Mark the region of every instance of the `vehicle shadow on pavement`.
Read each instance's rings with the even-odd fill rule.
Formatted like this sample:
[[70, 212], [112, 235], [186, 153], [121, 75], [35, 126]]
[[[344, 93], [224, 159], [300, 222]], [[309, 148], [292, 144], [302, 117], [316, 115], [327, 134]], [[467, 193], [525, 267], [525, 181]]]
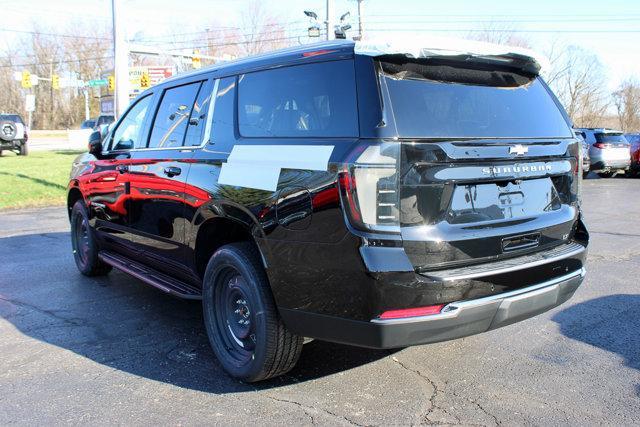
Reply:
[[[70, 365], [84, 364], [78, 355], [102, 366], [87, 365], [86, 369], [95, 373], [115, 370], [193, 390], [215, 393], [252, 391], [296, 384], [353, 369], [388, 356], [392, 351], [378, 351], [316, 341], [305, 345], [298, 365], [287, 375], [257, 384], [244, 384], [227, 376], [215, 358], [204, 329], [200, 302], [175, 299], [125, 274], [115, 270], [105, 277], [88, 278], [77, 272], [71, 252], [68, 232], [24, 235], [0, 238], [0, 259], [8, 260], [0, 265], [0, 330], [7, 330], [1, 322], [9, 322], [23, 335], [74, 353], [64, 356]], [[56, 349], [43, 351], [43, 358], [37, 362], [39, 368], [56, 372], [63, 367], [56, 365], [46, 365], [47, 355]], [[7, 344], [7, 340], [21, 340], [12, 327], [9, 334], [0, 334], [0, 344]], [[11, 346], [16, 351], [11, 360], [29, 359], [31, 354], [19, 354], [23, 346]], [[10, 256], [17, 251], [29, 254], [28, 260]]]
[[[626, 366], [640, 371], [640, 316], [640, 295], [616, 294], [593, 299], [573, 305], [554, 315], [552, 319], [559, 324], [561, 333], [568, 337], [616, 354], [622, 357]], [[635, 384], [636, 393], [640, 398], [640, 384]]]

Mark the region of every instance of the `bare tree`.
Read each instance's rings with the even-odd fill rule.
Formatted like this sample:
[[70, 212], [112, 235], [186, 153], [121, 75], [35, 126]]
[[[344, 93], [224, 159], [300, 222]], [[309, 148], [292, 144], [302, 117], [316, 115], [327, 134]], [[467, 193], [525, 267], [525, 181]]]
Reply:
[[613, 98], [617, 113], [620, 129], [626, 132], [640, 131], [640, 84], [636, 78], [628, 78], [620, 84], [618, 88], [613, 94]]
[[551, 62], [552, 66], [548, 73], [547, 80], [565, 108], [575, 125], [583, 127], [599, 126], [605, 118], [610, 102], [610, 96], [606, 89], [606, 75], [604, 68], [596, 55], [589, 51], [577, 46], [569, 46], [556, 52]]
[[252, 55], [277, 49], [281, 47], [287, 46], [284, 26], [279, 23], [280, 19], [267, 11], [264, 7], [264, 3], [258, 0], [251, 0], [247, 7], [247, 11], [242, 15], [241, 22], [241, 29], [231, 36], [241, 41], [238, 49], [242, 55]]
[[474, 40], [498, 44], [518, 47], [531, 48], [531, 45], [529, 41], [518, 33], [514, 23], [503, 23], [493, 21], [495, 22], [490, 22], [483, 26], [483, 28], [477, 31], [473, 31], [468, 34], [467, 38]]

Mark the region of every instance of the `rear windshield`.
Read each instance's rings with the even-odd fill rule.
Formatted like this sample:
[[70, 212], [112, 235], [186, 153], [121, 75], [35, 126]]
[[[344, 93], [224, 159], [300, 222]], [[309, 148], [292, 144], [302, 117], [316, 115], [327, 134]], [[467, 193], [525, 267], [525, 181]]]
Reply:
[[384, 79], [389, 92], [398, 132], [401, 137], [467, 138], [482, 137], [512, 137], [516, 138], [541, 137], [572, 137], [572, 132], [560, 110], [539, 78], [524, 76], [511, 72], [460, 69], [453, 67], [432, 67], [413, 63], [400, 65], [382, 63]]
[[597, 142], [606, 143], [621, 143], [628, 144], [628, 142], [625, 137], [621, 134], [599, 133], [595, 133], [595, 138]]
[[0, 115], [0, 120], [6, 120], [16, 122], [22, 124], [24, 124], [20, 116], [13, 114], [9, 114], [7, 115]]

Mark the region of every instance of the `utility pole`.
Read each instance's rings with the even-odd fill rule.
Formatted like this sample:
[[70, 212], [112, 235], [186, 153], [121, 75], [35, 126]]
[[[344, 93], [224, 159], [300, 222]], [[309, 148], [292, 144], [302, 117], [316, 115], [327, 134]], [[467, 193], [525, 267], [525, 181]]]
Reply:
[[326, 40], [331, 40], [335, 38], [334, 33], [334, 23], [333, 25], [334, 7], [333, 0], [326, 0]]
[[358, 16], [358, 24], [360, 40], [362, 40], [364, 33], [364, 20], [363, 16], [364, 12], [363, 0], [357, 0]]
[[89, 96], [89, 92], [87, 88], [83, 88], [83, 90], [82, 92], [84, 96], [85, 102], [85, 120], [89, 120], [90, 119], [90, 115]]
[[129, 104], [129, 74], [128, 65], [129, 54], [126, 37], [125, 24], [125, 20], [123, 14], [123, 0], [112, 0], [113, 37], [114, 49], [114, 65], [115, 87], [114, 95], [115, 99], [114, 105], [115, 113], [117, 119], [125, 111]]

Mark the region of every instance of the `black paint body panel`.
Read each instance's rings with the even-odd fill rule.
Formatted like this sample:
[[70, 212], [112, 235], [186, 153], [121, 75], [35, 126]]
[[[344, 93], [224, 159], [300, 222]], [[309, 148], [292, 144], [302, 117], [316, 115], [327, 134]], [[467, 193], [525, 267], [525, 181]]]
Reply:
[[[331, 53], [303, 58], [301, 49], [205, 70], [164, 82], [152, 89], [156, 105], [163, 89], [185, 82], [220, 79], [228, 109], [217, 112], [221, 125], [214, 126], [211, 139], [199, 147], [186, 147], [182, 150], [133, 150], [129, 153], [105, 151], [99, 160], [87, 154], [76, 159], [69, 184], [70, 196], [77, 190], [90, 208], [91, 222], [102, 246], [200, 288], [203, 264], [198, 258], [205, 229], [215, 224], [241, 229], [254, 241], [261, 254], [277, 305], [289, 327], [301, 334], [324, 339], [369, 346], [388, 346], [375, 340], [362, 341], [329, 328], [342, 322], [356, 322], [352, 333], [385, 311], [470, 300], [516, 290], [583, 268], [586, 253], [532, 268], [470, 280], [432, 281], [424, 272], [460, 266], [485, 263], [545, 250], [571, 241], [586, 246], [589, 238], [580, 218], [577, 190], [579, 176], [574, 172], [580, 147], [577, 139], [404, 140], [396, 131], [387, 96], [378, 84], [374, 58], [354, 54], [352, 43], [329, 45]], [[337, 60], [354, 62], [358, 98], [359, 138], [244, 138], [237, 132], [237, 75], [262, 69]], [[340, 189], [340, 174], [351, 164], [354, 150], [383, 142], [400, 144], [400, 227], [396, 233], [361, 231], [350, 224]], [[235, 146], [329, 145], [333, 147], [326, 171], [282, 168], [275, 191], [219, 184], [220, 171]], [[536, 235], [536, 246], [504, 252], [521, 235]], [[328, 330], [318, 333], [318, 327], [296, 322], [306, 314], [311, 319], [326, 315]], [[484, 211], [466, 206], [465, 191], [484, 197]], [[515, 144], [527, 145], [529, 153], [516, 159], [509, 155], [509, 147]], [[490, 197], [505, 193], [505, 204], [492, 204]], [[168, 167], [180, 167], [179, 176], [166, 176]], [[126, 174], [117, 170], [126, 165]], [[541, 191], [549, 194], [532, 197]], [[539, 208], [546, 199], [548, 207]]]

